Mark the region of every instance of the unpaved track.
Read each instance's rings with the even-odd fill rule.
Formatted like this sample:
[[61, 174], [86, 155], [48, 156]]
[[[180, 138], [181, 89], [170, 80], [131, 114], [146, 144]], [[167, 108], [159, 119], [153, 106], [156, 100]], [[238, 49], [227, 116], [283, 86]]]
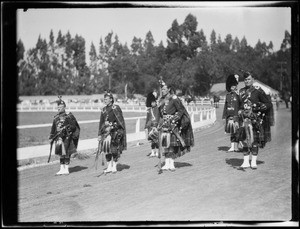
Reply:
[[229, 145], [229, 136], [224, 134], [224, 129], [221, 117], [223, 106], [217, 109], [217, 122], [212, 126], [195, 133], [195, 146], [191, 151], [175, 161], [176, 172], [167, 171], [158, 175], [157, 168], [158, 159], [146, 157], [150, 152], [150, 144], [128, 148], [122, 155], [118, 167], [118, 173], [98, 176], [102, 173], [103, 167], [99, 164], [98, 171], [93, 167], [94, 161], [94, 155], [85, 160], [71, 160], [69, 176], [55, 176], [60, 164], [53, 164], [20, 170], [18, 174], [19, 207], [18, 222], [55, 222], [134, 221], [237, 221], [241, 220], [274, 221], [289, 221], [291, 217], [291, 111], [283, 108], [276, 112], [276, 126], [272, 128], [272, 142], [259, 152], [257, 170], [239, 170], [238, 166], [242, 164], [243, 156], [242, 152], [227, 152]]

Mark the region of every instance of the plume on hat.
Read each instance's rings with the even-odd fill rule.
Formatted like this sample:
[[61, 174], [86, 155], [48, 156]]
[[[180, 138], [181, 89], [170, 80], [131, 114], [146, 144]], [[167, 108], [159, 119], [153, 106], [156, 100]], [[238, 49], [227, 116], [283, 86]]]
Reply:
[[156, 97], [154, 96], [153, 92], [152, 92], [148, 94], [146, 100], [146, 107], [151, 107], [151, 103], [154, 101], [156, 101]]
[[56, 101], [56, 102], [58, 106], [62, 104], [65, 106], [66, 106], [65, 102], [61, 99], [62, 97], [63, 96], [59, 95], [57, 100]]
[[239, 81], [239, 76], [236, 74], [232, 74], [228, 76], [226, 82], [226, 89], [229, 93], [231, 90], [231, 86], [237, 86]]

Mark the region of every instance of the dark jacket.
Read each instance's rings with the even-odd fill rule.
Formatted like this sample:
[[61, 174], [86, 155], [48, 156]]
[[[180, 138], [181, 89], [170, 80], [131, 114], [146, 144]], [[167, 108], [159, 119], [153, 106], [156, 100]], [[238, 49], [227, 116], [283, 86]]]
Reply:
[[120, 144], [120, 151], [125, 150], [127, 149], [127, 145], [126, 130], [125, 122], [121, 108], [117, 105], [114, 104], [110, 106], [105, 106], [102, 110], [100, 117], [99, 127], [98, 131], [98, 135], [99, 137], [102, 133], [104, 129], [105, 123], [105, 121], [114, 122], [118, 123], [117, 124], [117, 128], [122, 130], [123, 135], [122, 140]]
[[[63, 140], [66, 150], [68, 154], [72, 154], [77, 148], [79, 140], [80, 130], [79, 124], [78, 123], [75, 117], [71, 112], [69, 113], [64, 112], [54, 116], [54, 118], [50, 133], [49, 139], [52, 139], [59, 133], [58, 137], [59, 137]], [[60, 152], [55, 152], [56, 154], [60, 154]], [[54, 139], [56, 140], [59, 138]]]

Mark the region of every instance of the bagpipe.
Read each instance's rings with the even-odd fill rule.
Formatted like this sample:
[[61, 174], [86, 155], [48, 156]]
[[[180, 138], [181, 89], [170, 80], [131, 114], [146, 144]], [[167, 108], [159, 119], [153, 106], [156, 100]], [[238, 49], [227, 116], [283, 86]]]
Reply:
[[186, 146], [184, 141], [182, 137], [181, 137], [177, 127], [178, 123], [176, 120], [177, 119], [176, 115], [164, 115], [163, 117], [163, 121], [160, 127], [159, 127], [161, 130], [161, 143], [162, 147], [167, 148], [171, 147], [170, 146], [171, 138], [171, 133], [173, 133], [180, 142], [183, 148]]
[[63, 126], [50, 140], [50, 151], [48, 159], [48, 163], [50, 162], [51, 154], [54, 141], [57, 141], [58, 144], [57, 144], [56, 148], [60, 148], [61, 147], [63, 152], [62, 153], [64, 156], [66, 153], [66, 149], [65, 151], [64, 142], [63, 142], [66, 138], [68, 141], [68, 147], [70, 143], [70, 137], [72, 133], [70, 130], [70, 125]]
[[241, 140], [246, 140], [247, 146], [251, 148], [253, 141], [254, 143], [254, 135], [258, 134], [259, 135], [263, 135], [263, 123], [265, 115], [265, 113], [261, 111], [264, 107], [265, 105], [261, 103], [255, 104], [254, 104], [249, 100], [248, 99], [244, 105], [244, 109], [240, 112], [239, 116], [241, 117], [242, 121], [242, 125], [238, 130], [238, 138]]
[[[117, 122], [111, 123], [113, 122], [108, 122], [107, 124], [103, 125], [100, 132], [101, 134], [101, 140], [99, 141], [95, 159], [95, 163], [96, 165], [100, 154], [102, 155], [102, 165], [104, 165], [104, 156], [109, 153], [111, 152], [111, 145], [117, 146], [118, 147], [123, 136], [123, 135], [118, 127], [118, 126]], [[97, 170], [97, 165], [96, 168]]]

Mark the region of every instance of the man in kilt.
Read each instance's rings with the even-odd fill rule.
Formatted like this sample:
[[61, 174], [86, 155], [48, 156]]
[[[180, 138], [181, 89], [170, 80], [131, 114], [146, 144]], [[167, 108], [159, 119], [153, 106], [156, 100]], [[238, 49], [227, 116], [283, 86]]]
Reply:
[[[239, 113], [241, 118], [242, 124], [239, 135], [240, 140], [244, 141], [246, 140], [247, 149], [244, 153], [244, 161], [240, 168], [248, 168], [251, 166], [252, 169], [257, 169], [257, 159], [259, 148], [263, 148], [268, 141], [271, 141], [270, 122], [270, 111], [272, 106], [271, 102], [264, 91], [258, 86], [253, 86], [254, 80], [253, 76], [248, 72], [244, 72], [244, 79], [245, 87], [239, 90], [241, 105]], [[252, 154], [251, 165], [249, 164], [249, 160], [250, 154]]]
[[165, 164], [162, 168], [162, 170], [166, 170], [175, 171], [174, 159], [183, 155], [186, 151], [190, 151], [192, 146], [194, 146], [194, 138], [193, 131], [189, 115], [187, 111], [179, 98], [174, 94], [174, 90], [170, 87], [166, 85], [163, 81], [160, 81], [161, 85], [161, 89], [162, 95], [159, 102], [160, 119], [159, 124], [159, 128], [161, 132], [161, 136], [160, 143], [163, 149], [164, 149], [163, 156], [165, 156]]
[[104, 101], [105, 105], [102, 110], [100, 117], [99, 127], [98, 132], [98, 140], [101, 144], [101, 150], [105, 155], [106, 160], [107, 164], [107, 168], [104, 171], [104, 173], [111, 173], [109, 172], [116, 173], [117, 171], [117, 163], [119, 158], [122, 153], [122, 151], [127, 149], [126, 132], [126, 128], [124, 119], [123, 114], [121, 109], [118, 105], [114, 104], [114, 98], [111, 92], [107, 92], [104, 96]]
[[237, 131], [239, 127], [239, 120], [238, 113], [240, 105], [240, 101], [239, 96], [237, 89], [238, 82], [239, 76], [237, 75], [232, 75], [234, 74], [227, 76], [226, 85], [226, 89], [228, 92], [226, 96], [222, 117], [224, 121], [225, 119], [225, 133], [229, 133], [230, 135], [231, 146], [229, 150], [228, 151], [230, 152], [239, 151], [238, 146], [238, 140]]
[[74, 116], [71, 112], [67, 113], [65, 110], [66, 106], [65, 102], [61, 100], [61, 95], [57, 101], [58, 109], [58, 114], [55, 114], [49, 138], [50, 143], [55, 145], [55, 154], [60, 156], [60, 170], [55, 175], [69, 175], [69, 170], [70, 158], [71, 154], [76, 152], [78, 144], [80, 132], [80, 128], [78, 122]]
[[146, 121], [145, 124], [145, 128], [147, 139], [148, 140], [150, 141], [151, 145], [151, 152], [150, 157], [158, 157], [159, 144], [158, 143], [158, 129], [157, 129], [160, 116], [158, 107], [157, 105], [156, 96], [157, 95], [152, 92], [147, 95], [146, 103], [147, 111]]

